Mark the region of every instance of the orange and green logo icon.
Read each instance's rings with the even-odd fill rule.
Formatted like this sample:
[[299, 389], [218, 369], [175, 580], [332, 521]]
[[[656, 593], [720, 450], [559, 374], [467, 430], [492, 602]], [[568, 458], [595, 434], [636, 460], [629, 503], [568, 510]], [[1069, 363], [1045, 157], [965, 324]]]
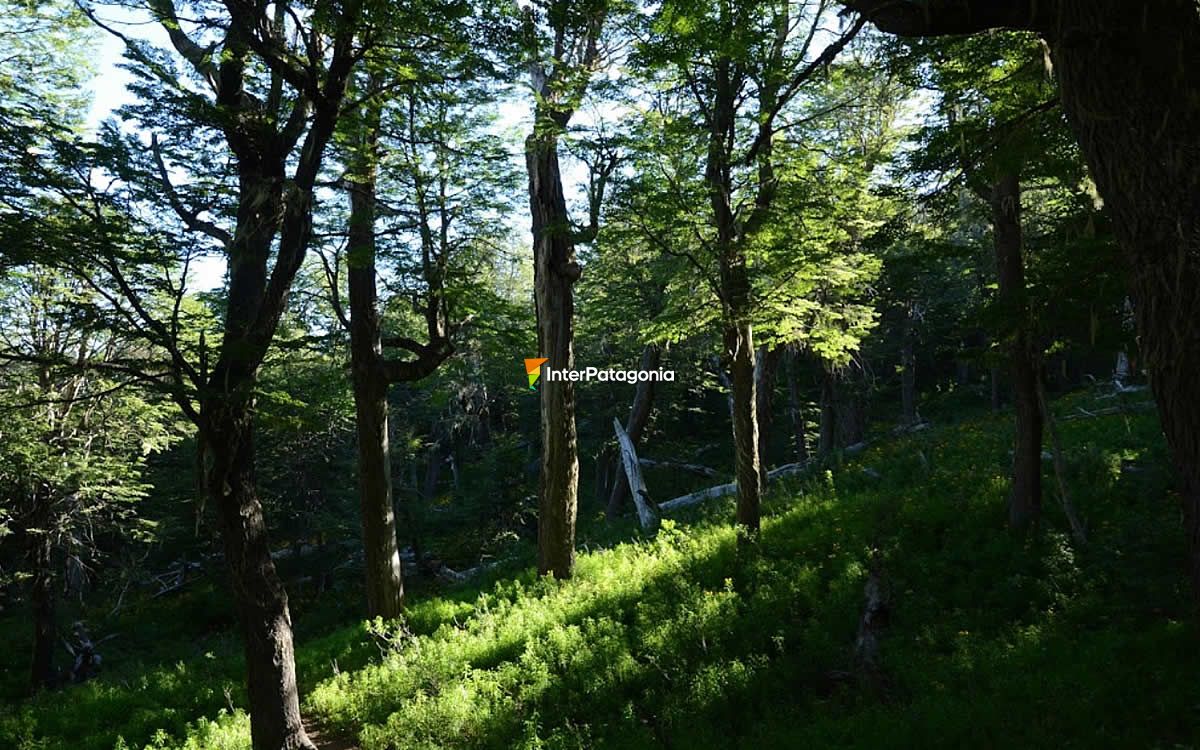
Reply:
[[535, 385], [541, 374], [541, 366], [548, 361], [548, 358], [526, 358], [524, 361], [528, 379], [529, 390], [536, 391]]

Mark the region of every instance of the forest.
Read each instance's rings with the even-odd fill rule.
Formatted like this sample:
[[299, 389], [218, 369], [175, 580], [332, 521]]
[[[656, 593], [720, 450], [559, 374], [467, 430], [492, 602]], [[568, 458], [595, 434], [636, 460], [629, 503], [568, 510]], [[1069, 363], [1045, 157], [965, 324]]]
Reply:
[[1200, 748], [1200, 726], [1200, 8], [1188, 0], [0, 0], [0, 640], [0, 746], [20, 750], [579, 750], [595, 748]]

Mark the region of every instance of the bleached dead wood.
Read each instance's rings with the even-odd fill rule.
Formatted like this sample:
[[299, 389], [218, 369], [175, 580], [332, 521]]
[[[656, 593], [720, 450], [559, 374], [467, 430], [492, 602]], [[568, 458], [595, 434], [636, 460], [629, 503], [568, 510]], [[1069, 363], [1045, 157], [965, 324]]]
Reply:
[[[691, 506], [736, 493], [737, 489], [736, 481], [700, 490], [658, 504], [658, 509], [664, 513]], [[767, 474], [770, 481], [780, 477], [805, 473], [823, 463], [818, 460], [786, 464], [769, 470]], [[840, 451], [841, 456], [853, 455], [860, 453], [867, 448], [868, 443], [864, 441], [848, 446]]]
[[681, 462], [656, 460], [647, 458], [639, 458], [640, 465], [645, 468], [657, 468], [678, 470], [713, 478], [719, 477], [717, 470], [710, 467], [698, 464]]
[[1037, 384], [1038, 388], [1037, 393], [1043, 416], [1051, 438], [1053, 464], [1063, 510], [1066, 516], [1076, 543], [1080, 545], [1086, 544], [1087, 539], [1086, 530], [1076, 511], [1072, 502], [1066, 485], [1065, 476], [1066, 470], [1060, 438], [1055, 417], [1049, 407], [1044, 386], [1039, 379]]
[[632, 495], [634, 499], [638, 515], [642, 528], [648, 531], [653, 531], [658, 528], [660, 521], [659, 509], [655, 506], [648, 493], [641, 472], [641, 465], [637, 457], [634, 445], [618, 419], [614, 418], [613, 423], [621, 454], [622, 462]]
[[1071, 421], [1080, 419], [1102, 417], [1130, 412], [1143, 411], [1151, 411], [1157, 408], [1155, 402], [1139, 402], [1137, 403], [1094, 410], [1086, 410], [1081, 407], [1077, 407], [1079, 413], [1063, 416], [1062, 421]]
[[708, 500], [726, 496], [735, 493], [737, 488], [736, 482], [730, 483], [704, 489], [659, 504], [659, 509], [664, 512], [672, 511], [681, 508], [699, 504]]

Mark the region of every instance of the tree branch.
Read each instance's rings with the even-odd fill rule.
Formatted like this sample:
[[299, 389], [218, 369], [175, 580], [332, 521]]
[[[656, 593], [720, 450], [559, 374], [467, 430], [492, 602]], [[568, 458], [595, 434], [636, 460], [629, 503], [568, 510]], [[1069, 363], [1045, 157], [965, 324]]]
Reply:
[[849, 11], [856, 11], [882, 31], [904, 37], [957, 35], [970, 34], [996, 28], [1037, 31], [1048, 31], [1056, 14], [1058, 3], [1051, 0], [839, 0]]
[[233, 239], [231, 234], [217, 225], [199, 218], [199, 212], [187, 209], [170, 180], [167, 168], [163, 159], [157, 133], [151, 135], [151, 148], [158, 170], [160, 180], [165, 195], [172, 208], [189, 229], [200, 232], [218, 241], [227, 249], [232, 243]]
[[182, 29], [173, 0], [150, 0], [149, 6], [156, 19], [167, 32], [173, 46], [215, 90], [218, 71], [212, 60], [213, 46], [203, 47], [191, 39]]

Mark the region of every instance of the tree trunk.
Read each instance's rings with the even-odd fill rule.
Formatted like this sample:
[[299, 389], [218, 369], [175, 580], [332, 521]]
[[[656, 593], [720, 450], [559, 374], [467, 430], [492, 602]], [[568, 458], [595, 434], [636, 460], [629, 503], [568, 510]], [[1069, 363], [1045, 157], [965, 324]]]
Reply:
[[1006, 174], [999, 177], [993, 185], [991, 204], [995, 254], [998, 272], [997, 301], [1012, 326], [1008, 337], [1010, 341], [1010, 362], [1016, 423], [1011, 492], [1009, 502], [1009, 524], [1016, 529], [1023, 529], [1035, 522], [1040, 514], [1041, 500], [1042, 417], [1038, 397], [1038, 374], [1025, 287], [1021, 217], [1021, 192], [1019, 178], [1014, 174]]
[[735, 475], [738, 488], [736, 519], [739, 526], [752, 535], [757, 535], [760, 527], [760, 510], [761, 480], [758, 448], [757, 403], [755, 381], [755, 354], [751, 324], [744, 322], [727, 326], [724, 333], [726, 356], [730, 362], [733, 398], [733, 435], [735, 454]]
[[[311, 229], [311, 198], [288, 203], [282, 195], [284, 166], [281, 162], [247, 161], [241, 164], [237, 235], [230, 249], [228, 303], [219, 361], [209, 378], [198, 421], [198, 439], [203, 447], [205, 492], [218, 515], [221, 536], [243, 637], [253, 750], [314, 749], [301, 723], [288, 598], [273, 563], [255, 477], [254, 398], [259, 369], [287, 298], [267, 296], [279, 276], [298, 266], [281, 269], [279, 259], [270, 275], [266, 269], [276, 234], [274, 217], [283, 216], [278, 247], [306, 247]], [[286, 253], [293, 262], [299, 251]], [[264, 305], [272, 307], [264, 320]]]
[[828, 365], [821, 364], [821, 375], [820, 412], [818, 443], [818, 455], [827, 456], [837, 449], [837, 427], [838, 419], [837, 415], [839, 396], [839, 385], [837, 376]]
[[[573, 369], [573, 286], [580, 276], [563, 192], [557, 152], [557, 136], [552, 132], [535, 132], [525, 141], [534, 249], [535, 295], [540, 356], [548, 358], [547, 369]], [[544, 377], [540, 386], [541, 435], [542, 439], [538, 527], [538, 567], [541, 574], [551, 574], [560, 579], [569, 578], [573, 574], [579, 464], [578, 466], [574, 384], [566, 380], [554, 380]]]
[[991, 408], [993, 412], [998, 412], [1002, 409], [1003, 403], [1001, 381], [1001, 369], [997, 366], [991, 366], [989, 370], [990, 400]]
[[912, 305], [910, 304], [906, 313], [902, 334], [903, 339], [900, 354], [901, 380], [902, 425], [907, 427], [916, 424], [920, 418], [917, 411], [916, 364], [914, 341], [915, 336]]
[[435, 440], [430, 446], [427, 453], [426, 474], [423, 482], [422, 497], [427, 505], [431, 505], [437, 496], [437, 489], [440, 479], [443, 461], [440, 442]]
[[[865, 372], [863, 382], [856, 383], [844, 374], [836, 375], [842, 382], [837, 387], [836, 418], [836, 444], [839, 449], [863, 442], [866, 436], [868, 416], [867, 409], [867, 397], [863, 390], [865, 383]], [[853, 373], [852, 369], [845, 369], [842, 373]]]
[[272, 560], [262, 508], [256, 492], [252, 405], [253, 377], [242, 378], [226, 393], [206, 401], [199, 435], [205, 446], [207, 495], [217, 510], [226, 560], [231, 574], [232, 587], [243, 638], [253, 747], [257, 750], [285, 748], [315, 750], [302, 726], [294, 663], [292, 628], [287, 595]]
[[660, 522], [659, 510], [649, 496], [641, 472], [641, 466], [633, 442], [620, 424], [619, 420], [614, 417], [613, 422], [620, 452], [625, 476], [635, 503], [640, 523], [643, 529], [650, 532], [656, 531]]
[[[55, 614], [55, 599], [52, 564], [52, 547], [48, 508], [43, 512], [37, 512], [39, 533], [30, 537], [30, 550], [34, 573], [31, 583], [30, 599], [32, 607], [33, 641], [30, 684], [32, 693], [54, 685], [53, 656], [57, 638]], [[40, 493], [34, 503], [39, 506], [49, 504], [49, 498], [41, 497]]]
[[[638, 381], [629, 417], [623, 427], [633, 445], [637, 446], [652, 409], [656, 381], [650, 380]], [[617, 476], [613, 483], [607, 505], [606, 516], [611, 521], [620, 515], [629, 490], [628, 482]], [[644, 347], [639, 366], [643, 370], [657, 370], [661, 357], [661, 349], [656, 345], [651, 344]]]
[[786, 373], [788, 387], [790, 412], [793, 433], [795, 462], [802, 463], [809, 459], [807, 440], [807, 427], [804, 406], [797, 376], [798, 359], [794, 350], [789, 347], [788, 351]]
[[1200, 11], [1193, 0], [1170, 0], [1136, 9], [1115, 0], [1063, 0], [1063, 11], [1069, 24], [1048, 34], [1065, 112], [1076, 134], [1109, 213], [1132, 274], [1132, 293], [1142, 354], [1179, 479], [1190, 552], [1190, 573], [1196, 594], [1200, 597], [1200, 377], [1200, 242]]
[[760, 486], [765, 489], [768, 483], [767, 470], [769, 450], [770, 431], [773, 423], [773, 398], [778, 368], [783, 352], [782, 347], [776, 346], [769, 349], [765, 347], [760, 348], [755, 371], [757, 434]]
[[360, 519], [364, 550], [368, 617], [394, 619], [402, 613], [404, 592], [392, 491], [388, 419], [388, 381], [380, 365], [382, 354], [380, 323], [377, 307], [375, 222], [376, 178], [374, 153], [379, 123], [378, 108], [369, 107], [357, 161], [356, 180], [351, 186], [348, 249], [348, 281], [352, 375], [356, 414]]

